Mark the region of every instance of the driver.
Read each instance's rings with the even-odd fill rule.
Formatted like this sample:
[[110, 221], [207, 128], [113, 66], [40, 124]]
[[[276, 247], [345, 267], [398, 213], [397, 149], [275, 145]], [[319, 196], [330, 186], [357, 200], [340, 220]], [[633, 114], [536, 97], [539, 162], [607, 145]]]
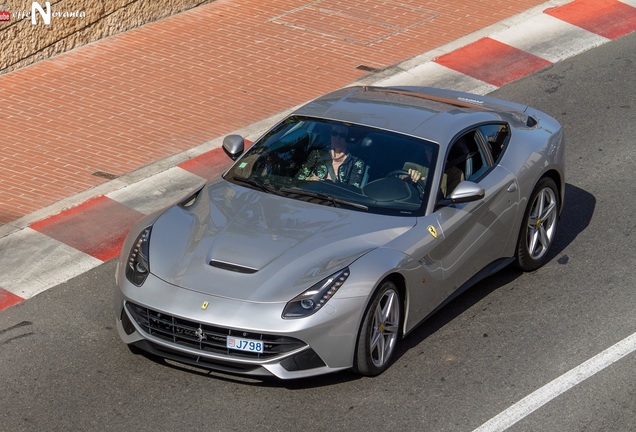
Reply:
[[401, 178], [406, 179], [410, 179], [414, 183], [418, 183], [420, 180], [423, 184], [427, 180], [427, 176], [429, 171], [428, 165], [429, 167], [432, 163], [433, 153], [433, 149], [427, 146], [425, 149], [425, 156], [426, 160], [425, 162], [427, 166], [412, 162], [406, 162], [403, 167], [404, 171], [408, 172], [408, 175], [401, 176]]
[[297, 178], [300, 180], [328, 180], [361, 188], [366, 168], [365, 161], [350, 154], [347, 149], [348, 128], [344, 125], [333, 125], [330, 134], [330, 147], [327, 149], [321, 149], [312, 151], [299, 171]]

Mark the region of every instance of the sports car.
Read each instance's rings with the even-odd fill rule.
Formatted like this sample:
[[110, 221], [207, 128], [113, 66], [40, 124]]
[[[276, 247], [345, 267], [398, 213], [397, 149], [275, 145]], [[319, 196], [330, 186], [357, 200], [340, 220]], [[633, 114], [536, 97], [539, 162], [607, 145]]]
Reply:
[[561, 125], [553, 117], [525, 105], [485, 96], [425, 87], [357, 87], [342, 88], [300, 107], [251, 144], [239, 135], [225, 136], [222, 147], [234, 162], [223, 175], [209, 181], [175, 205], [141, 220], [125, 240], [116, 270], [115, 315], [118, 332], [124, 343], [163, 358], [231, 374], [300, 378], [349, 369], [366, 377], [381, 374], [395, 359], [396, 345], [419, 324], [473, 284], [513, 263], [523, 271], [535, 270], [549, 260], [563, 203], [565, 143]]

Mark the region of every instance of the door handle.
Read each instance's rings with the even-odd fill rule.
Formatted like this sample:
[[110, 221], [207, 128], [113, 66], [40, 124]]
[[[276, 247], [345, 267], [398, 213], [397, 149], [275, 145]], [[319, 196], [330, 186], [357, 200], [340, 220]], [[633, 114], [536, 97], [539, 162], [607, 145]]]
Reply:
[[517, 191], [518, 188], [516, 182], [514, 182], [510, 184], [507, 189], [508, 192], [513, 192]]

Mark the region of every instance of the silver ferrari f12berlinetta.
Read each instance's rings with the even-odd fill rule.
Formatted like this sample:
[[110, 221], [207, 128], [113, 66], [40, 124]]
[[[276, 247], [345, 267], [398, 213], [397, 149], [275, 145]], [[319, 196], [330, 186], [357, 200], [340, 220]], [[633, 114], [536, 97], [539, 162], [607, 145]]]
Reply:
[[231, 374], [299, 378], [348, 369], [365, 376], [379, 375], [393, 362], [397, 344], [420, 323], [470, 286], [512, 263], [523, 271], [536, 270], [549, 259], [564, 199], [564, 139], [561, 125], [551, 116], [527, 106], [485, 96], [423, 87], [348, 87], [316, 99], [284, 118], [250, 146], [238, 135], [226, 136], [222, 147], [234, 163], [222, 176], [211, 180], [175, 205], [143, 219], [130, 231], [118, 261], [115, 317], [120, 338], [127, 344], [163, 358]]

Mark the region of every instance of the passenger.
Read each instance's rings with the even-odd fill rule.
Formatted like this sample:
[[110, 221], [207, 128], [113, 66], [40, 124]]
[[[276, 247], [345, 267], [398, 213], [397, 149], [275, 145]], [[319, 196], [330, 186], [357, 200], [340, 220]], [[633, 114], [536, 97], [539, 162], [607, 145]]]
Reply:
[[306, 161], [301, 168], [297, 176], [298, 180], [329, 180], [361, 188], [366, 168], [366, 164], [363, 160], [352, 155], [347, 150], [347, 146], [348, 128], [343, 125], [334, 125], [331, 129], [329, 150], [325, 149], [315, 150], [310, 153]]

